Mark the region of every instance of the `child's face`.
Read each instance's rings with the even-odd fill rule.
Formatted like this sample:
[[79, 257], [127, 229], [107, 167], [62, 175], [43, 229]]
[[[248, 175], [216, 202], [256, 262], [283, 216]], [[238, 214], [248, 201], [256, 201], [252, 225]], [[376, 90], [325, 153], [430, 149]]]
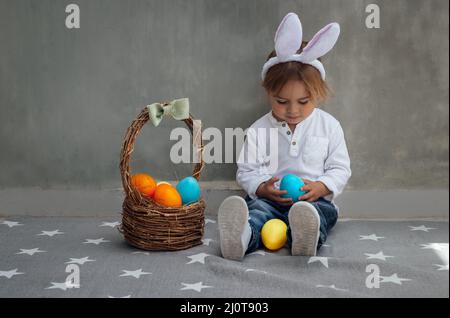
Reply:
[[295, 125], [299, 123], [310, 115], [316, 106], [313, 102], [303, 82], [298, 80], [291, 80], [286, 83], [281, 90], [278, 95], [269, 91], [268, 95], [274, 116], [279, 120], [287, 122], [290, 125]]

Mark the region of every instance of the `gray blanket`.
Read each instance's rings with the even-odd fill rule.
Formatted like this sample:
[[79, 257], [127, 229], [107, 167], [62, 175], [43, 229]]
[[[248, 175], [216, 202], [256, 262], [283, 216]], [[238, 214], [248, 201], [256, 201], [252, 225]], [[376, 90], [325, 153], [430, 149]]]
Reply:
[[[37, 218], [28, 217], [0, 219], [0, 297], [271, 297], [449, 297], [448, 244], [448, 222], [406, 221], [340, 221], [332, 231], [326, 244], [321, 249], [317, 257], [292, 257], [286, 248], [274, 253], [261, 250], [245, 257], [242, 263], [221, 258], [216, 219], [208, 217], [203, 245], [179, 252], [147, 252], [138, 250], [126, 244], [117, 229], [120, 216], [114, 219], [53, 217]], [[79, 272], [79, 282], [74, 278]]]

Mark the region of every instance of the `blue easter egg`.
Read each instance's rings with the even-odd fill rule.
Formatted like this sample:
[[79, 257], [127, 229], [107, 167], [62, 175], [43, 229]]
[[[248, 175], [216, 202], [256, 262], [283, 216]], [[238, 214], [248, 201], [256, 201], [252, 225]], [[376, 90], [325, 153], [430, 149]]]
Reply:
[[201, 189], [198, 182], [194, 177], [190, 176], [183, 179], [177, 184], [176, 188], [180, 195], [182, 199], [182, 203], [183, 205], [193, 203], [199, 200], [201, 193]]
[[280, 190], [286, 190], [287, 192], [288, 193], [282, 195], [282, 197], [287, 198], [291, 198], [294, 203], [298, 201], [298, 198], [304, 194], [305, 194], [305, 191], [301, 191], [300, 189], [304, 186], [304, 182], [297, 176], [293, 174], [286, 174], [282, 179], [280, 185]]

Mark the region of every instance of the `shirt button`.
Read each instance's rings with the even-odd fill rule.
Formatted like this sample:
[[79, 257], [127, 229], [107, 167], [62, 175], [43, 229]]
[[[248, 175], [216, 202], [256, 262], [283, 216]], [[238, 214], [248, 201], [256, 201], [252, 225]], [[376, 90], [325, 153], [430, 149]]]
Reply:
[[283, 122], [282, 127], [285, 127], [287, 125], [284, 123]]
[[291, 135], [291, 132], [289, 131], [287, 131], [287, 135]]
[[295, 147], [296, 143], [295, 140], [294, 142], [293, 140], [292, 145], [294, 145]]

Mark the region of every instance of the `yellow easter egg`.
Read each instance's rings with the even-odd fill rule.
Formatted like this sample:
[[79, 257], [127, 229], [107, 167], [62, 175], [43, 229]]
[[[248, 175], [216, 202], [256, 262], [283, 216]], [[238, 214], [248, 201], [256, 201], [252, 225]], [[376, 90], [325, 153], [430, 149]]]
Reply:
[[158, 183], [157, 181], [157, 186], [161, 184], [166, 184], [172, 186], [169, 182], [163, 181], [159, 181]]
[[163, 183], [159, 185], [158, 185], [153, 196], [155, 202], [161, 205], [171, 207], [180, 207], [182, 204], [182, 200], [180, 195], [176, 189], [172, 186], [169, 184]]
[[272, 219], [267, 221], [262, 228], [261, 233], [261, 238], [264, 245], [267, 249], [274, 251], [279, 249], [283, 247], [286, 242], [287, 238], [287, 226], [282, 220], [278, 219]]

